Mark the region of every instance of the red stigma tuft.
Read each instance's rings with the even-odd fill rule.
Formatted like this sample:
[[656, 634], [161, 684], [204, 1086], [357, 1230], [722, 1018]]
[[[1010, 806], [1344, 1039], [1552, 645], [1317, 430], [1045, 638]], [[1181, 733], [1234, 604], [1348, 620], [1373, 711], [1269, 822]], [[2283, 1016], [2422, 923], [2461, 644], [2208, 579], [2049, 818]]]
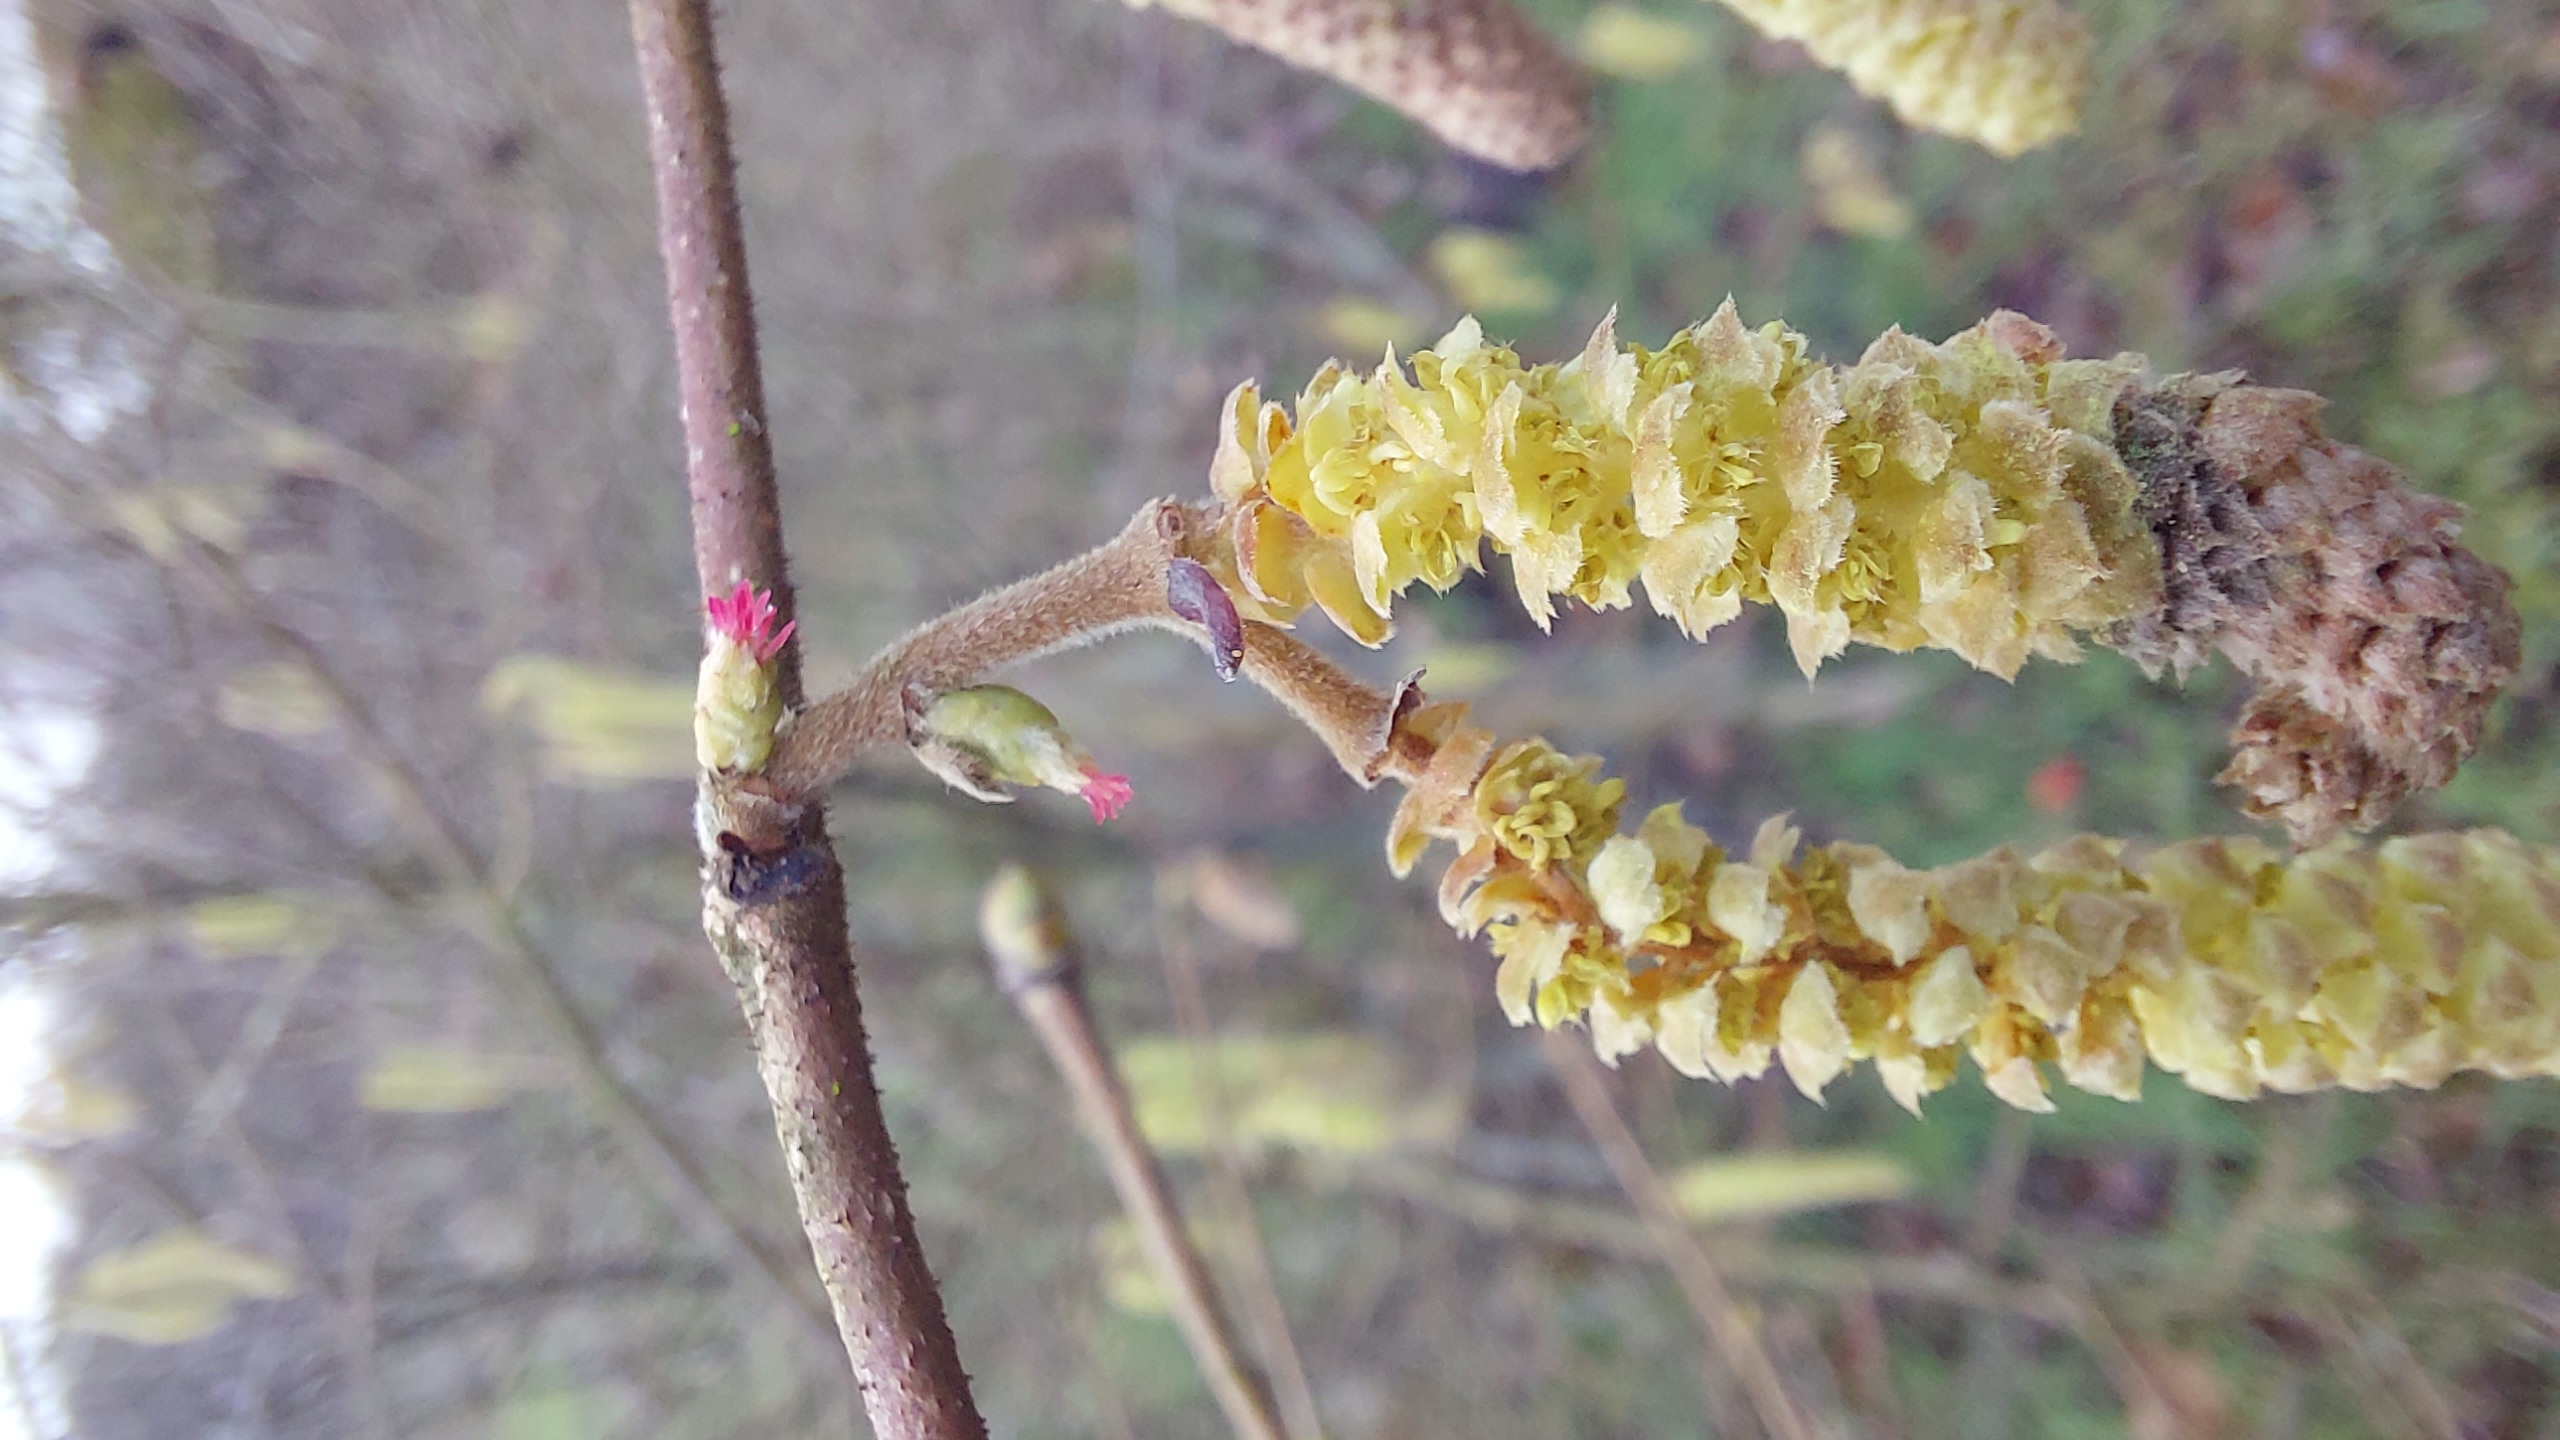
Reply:
[[796, 620], [782, 626], [778, 633], [771, 629], [777, 614], [768, 591], [757, 591], [742, 579], [728, 596], [707, 596], [704, 606], [715, 632], [748, 651], [759, 664], [769, 664], [796, 630]]
[[1079, 793], [1088, 805], [1097, 824], [1116, 817], [1134, 796], [1134, 787], [1127, 776], [1102, 772], [1098, 766], [1088, 765], [1084, 771], [1087, 781]]

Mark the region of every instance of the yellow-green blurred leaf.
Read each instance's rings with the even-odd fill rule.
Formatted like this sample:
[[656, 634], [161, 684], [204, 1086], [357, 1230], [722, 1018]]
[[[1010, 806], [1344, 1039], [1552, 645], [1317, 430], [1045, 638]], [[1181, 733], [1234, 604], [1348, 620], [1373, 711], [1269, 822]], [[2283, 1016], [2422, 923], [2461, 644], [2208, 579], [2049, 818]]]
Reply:
[[612, 784], [642, 780], [692, 778], [696, 766], [692, 728], [693, 685], [688, 681], [537, 653], [509, 657], [493, 669], [482, 689], [483, 706], [492, 714], [522, 714], [544, 743], [543, 767], [553, 778], [573, 783]]
[[163, 1231], [134, 1247], [98, 1256], [79, 1275], [63, 1308], [68, 1328], [153, 1345], [181, 1344], [208, 1335], [228, 1322], [236, 1305], [243, 1300], [282, 1298], [299, 1288], [292, 1270], [270, 1259], [226, 1244], [189, 1225]]
[[1324, 336], [1354, 357], [1375, 357], [1391, 346], [1402, 351], [1427, 341], [1427, 321], [1397, 308], [1365, 297], [1344, 295], [1327, 302], [1318, 313], [1317, 324]]
[[337, 707], [307, 670], [289, 662], [275, 662], [236, 673], [223, 682], [216, 703], [216, 715], [224, 723], [240, 730], [283, 738], [300, 738], [326, 733], [338, 723]]
[[177, 555], [185, 543], [194, 542], [224, 553], [236, 552], [245, 540], [251, 518], [265, 505], [263, 493], [251, 486], [166, 484], [119, 493], [106, 502], [108, 517], [147, 553], [164, 561]]
[[89, 58], [85, 83], [76, 87], [65, 117], [70, 158], [91, 219], [124, 260], [187, 290], [208, 292], [219, 288], [214, 195], [204, 164], [212, 149], [185, 94], [152, 66], [142, 45], [132, 43], [98, 51]]
[[[1154, 1268], [1148, 1262], [1135, 1225], [1123, 1214], [1096, 1226], [1091, 1237], [1091, 1251], [1104, 1299], [1117, 1310], [1134, 1315], [1165, 1315], [1171, 1313], [1170, 1297]], [[1185, 1219], [1193, 1244], [1207, 1254], [1217, 1255], [1237, 1238], [1233, 1229], [1214, 1219]]]
[[1901, 1162], [1888, 1154], [1866, 1151], [1763, 1152], [1719, 1158], [1687, 1166], [1666, 1177], [1679, 1209], [1692, 1220], [1707, 1223], [1896, 1197], [1909, 1191], [1913, 1178]]
[[1710, 51], [1705, 32], [1687, 19], [1617, 3], [1604, 3], [1588, 13], [1578, 39], [1578, 49], [1585, 62], [1598, 73], [1639, 81], [1663, 78], [1698, 64]]
[[1805, 139], [1801, 153], [1800, 170], [1824, 223], [1846, 234], [1883, 239], [1897, 238], [1913, 228], [1912, 209], [1890, 187], [1867, 144], [1854, 131], [1829, 122], [1816, 127]]
[[1201, 851], [1182, 868], [1194, 906], [1208, 920], [1231, 937], [1253, 948], [1269, 951], [1283, 950], [1296, 946], [1302, 929], [1296, 910], [1262, 870], [1215, 851]]
[[403, 1113], [461, 1113], [493, 1108], [503, 1103], [518, 1081], [517, 1069], [508, 1061], [456, 1046], [411, 1043], [388, 1046], [369, 1066], [360, 1081], [359, 1102], [369, 1110]]
[[1170, 1153], [1197, 1153], [1215, 1142], [1202, 1066], [1216, 1086], [1235, 1142], [1247, 1148], [1288, 1148], [1345, 1153], [1374, 1153], [1404, 1141], [1424, 1144], [1452, 1133], [1459, 1118], [1448, 1096], [1409, 1097], [1392, 1055], [1373, 1037], [1348, 1032], [1266, 1036], [1219, 1036], [1202, 1047], [1198, 1057], [1180, 1036], [1142, 1036], [1123, 1047], [1119, 1060], [1142, 1128], [1154, 1145]]
[[455, 338], [463, 352], [475, 360], [500, 364], [512, 358], [522, 347], [532, 330], [532, 318], [524, 305], [509, 295], [495, 293], [480, 295], [459, 309], [452, 322]]
[[492, 1419], [491, 1440], [586, 1440], [599, 1432], [596, 1397], [590, 1389], [543, 1376], [530, 1378], [500, 1403]]
[[264, 892], [211, 898], [196, 903], [186, 910], [186, 928], [196, 948], [209, 959], [229, 959], [266, 956], [305, 958], [325, 952], [339, 938], [339, 917], [311, 900], [284, 892]]
[[1519, 669], [1520, 650], [1515, 645], [1497, 642], [1443, 641], [1434, 642], [1424, 654], [1423, 664], [1428, 673], [1433, 697], [1462, 698], [1487, 691]]
[[1562, 300], [1559, 286], [1536, 268], [1526, 245], [1514, 237], [1483, 230], [1456, 228], [1445, 231], [1432, 242], [1429, 253], [1431, 265], [1455, 301], [1467, 311], [1542, 314], [1553, 309]]

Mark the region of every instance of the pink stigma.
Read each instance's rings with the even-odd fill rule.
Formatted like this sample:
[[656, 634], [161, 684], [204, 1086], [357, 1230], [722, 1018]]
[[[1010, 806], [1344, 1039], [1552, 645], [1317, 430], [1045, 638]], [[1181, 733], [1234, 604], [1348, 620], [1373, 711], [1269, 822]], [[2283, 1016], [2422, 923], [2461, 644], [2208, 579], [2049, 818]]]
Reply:
[[769, 664], [796, 630], [796, 620], [783, 625], [778, 633], [772, 629], [776, 614], [769, 591], [756, 591], [742, 579], [727, 597], [714, 595], [705, 599], [705, 609], [716, 632], [749, 652], [758, 664]]
[[1086, 780], [1079, 793], [1088, 805], [1097, 824], [1114, 818], [1133, 798], [1134, 788], [1128, 777], [1104, 772], [1096, 765], [1088, 763], [1083, 770]]

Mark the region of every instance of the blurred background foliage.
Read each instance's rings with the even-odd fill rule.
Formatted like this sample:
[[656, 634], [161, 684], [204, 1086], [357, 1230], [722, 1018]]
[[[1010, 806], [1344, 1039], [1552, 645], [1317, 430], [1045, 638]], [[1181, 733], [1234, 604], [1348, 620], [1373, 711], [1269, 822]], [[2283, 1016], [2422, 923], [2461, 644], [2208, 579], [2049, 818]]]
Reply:
[[[861, 1425], [810, 1283], [733, 1000], [696, 931], [683, 703], [699, 644], [640, 117], [620, 8], [520, 0], [37, 0], [31, 29], [78, 189], [79, 223], [7, 228], [0, 640], [12, 713], [88, 716], [95, 759], [37, 815], [59, 861], [0, 908], [11, 986], [42, 986], [54, 1009], [7, 1145], [39, 1160], [77, 1216], [49, 1331], [12, 1331], [11, 1372], [60, 1382], [34, 1434], [558, 1437], [833, 1433]], [[2403, 826], [2490, 824], [2560, 840], [2560, 26], [2543, 0], [2081, 0], [2101, 44], [2082, 134], [2015, 163], [1898, 127], [1832, 76], [1691, 0], [1531, 7], [1603, 73], [1595, 147], [1561, 177], [1511, 177], [1442, 154], [1394, 116], [1162, 15], [1088, 0], [774, 0], [722, 12], [772, 406], [813, 680], [826, 684], [907, 623], [1105, 536], [1145, 496], [1201, 491], [1217, 397], [1248, 376], [1287, 392], [1327, 356], [1430, 341], [1465, 307], [1536, 358], [1570, 353], [1612, 304], [1623, 336], [1653, 341], [1732, 296], [1846, 356], [1895, 323], [1937, 337], [2011, 305], [2090, 355], [2124, 348], [2326, 394], [2333, 428], [2472, 507], [2469, 540], [2518, 579], [2529, 665], [2481, 757]], [[1034, 856], [1068, 899], [1096, 996], [1194, 1198], [1222, 1152], [1250, 1179], [1253, 1222], [1195, 1205], [1231, 1287], [1267, 1272], [1331, 1436], [1740, 1436], [1749, 1422], [1530, 1043], [1489, 1002], [1490, 965], [1378, 863], [1386, 812], [1259, 697], [1218, 686], [1187, 646], [1142, 636], [1038, 664], [1024, 678], [1139, 795], [1107, 830], [1052, 797], [980, 809], [889, 756], [838, 796], [868, 1008], [918, 1213], [988, 1412], [1003, 1435], [1204, 1435], [1217, 1423], [1039, 1055], [975, 953], [973, 898], [1000, 860]], [[1734, 1273], [1791, 1387], [1830, 1435], [1888, 1437], [2552, 1436], [2560, 1419], [2560, 1091], [2541, 1083], [2223, 1105], [2156, 1078], [2135, 1107], [2073, 1094], [2032, 1120], [1959, 1086], [1914, 1123], [1861, 1083], [1817, 1109], [1774, 1078], [1727, 1092], [1643, 1057], [1616, 1074], [1616, 1098]], [[1605, 752], [1643, 804], [1673, 797], [1732, 840], [1775, 811], [1923, 864], [2088, 829], [2158, 839], [2240, 828], [2213, 784], [2235, 688], [2216, 670], [2175, 688], [2104, 654], [2000, 684], [1941, 656], [1853, 655], [1808, 689], [1758, 617], [1692, 647], [1643, 613], [1571, 614], [1542, 637], [1497, 584], [1416, 605], [1372, 676], [1423, 666], [1502, 729]], [[1166, 966], [1206, 986], [1211, 1032], [1174, 1025]], [[1199, 1109], [1194, 1048], [1243, 1106]]]

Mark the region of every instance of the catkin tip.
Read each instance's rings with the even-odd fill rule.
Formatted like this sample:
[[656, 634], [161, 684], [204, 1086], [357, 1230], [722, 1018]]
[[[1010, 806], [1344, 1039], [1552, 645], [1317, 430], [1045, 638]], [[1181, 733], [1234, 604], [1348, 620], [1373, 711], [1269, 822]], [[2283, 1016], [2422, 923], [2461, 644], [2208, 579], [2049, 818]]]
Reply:
[[2507, 577], [2458, 543], [2459, 506], [2406, 488], [2393, 467], [2322, 432], [2318, 397], [2217, 376], [2185, 376], [2128, 392], [2117, 404], [2117, 448], [2141, 485], [2141, 512], [2160, 546], [2163, 583], [2159, 607], [2118, 633], [2119, 646], [2149, 667], [2185, 669], [2217, 649], [2261, 685], [2234, 732], [2235, 756], [2221, 778], [2241, 789], [2248, 812], [2283, 824], [2298, 847], [2317, 845], [2343, 829], [2372, 827], [2403, 797], [2442, 786], [2477, 745], [2488, 707], [2521, 665], [2521, 632]]

